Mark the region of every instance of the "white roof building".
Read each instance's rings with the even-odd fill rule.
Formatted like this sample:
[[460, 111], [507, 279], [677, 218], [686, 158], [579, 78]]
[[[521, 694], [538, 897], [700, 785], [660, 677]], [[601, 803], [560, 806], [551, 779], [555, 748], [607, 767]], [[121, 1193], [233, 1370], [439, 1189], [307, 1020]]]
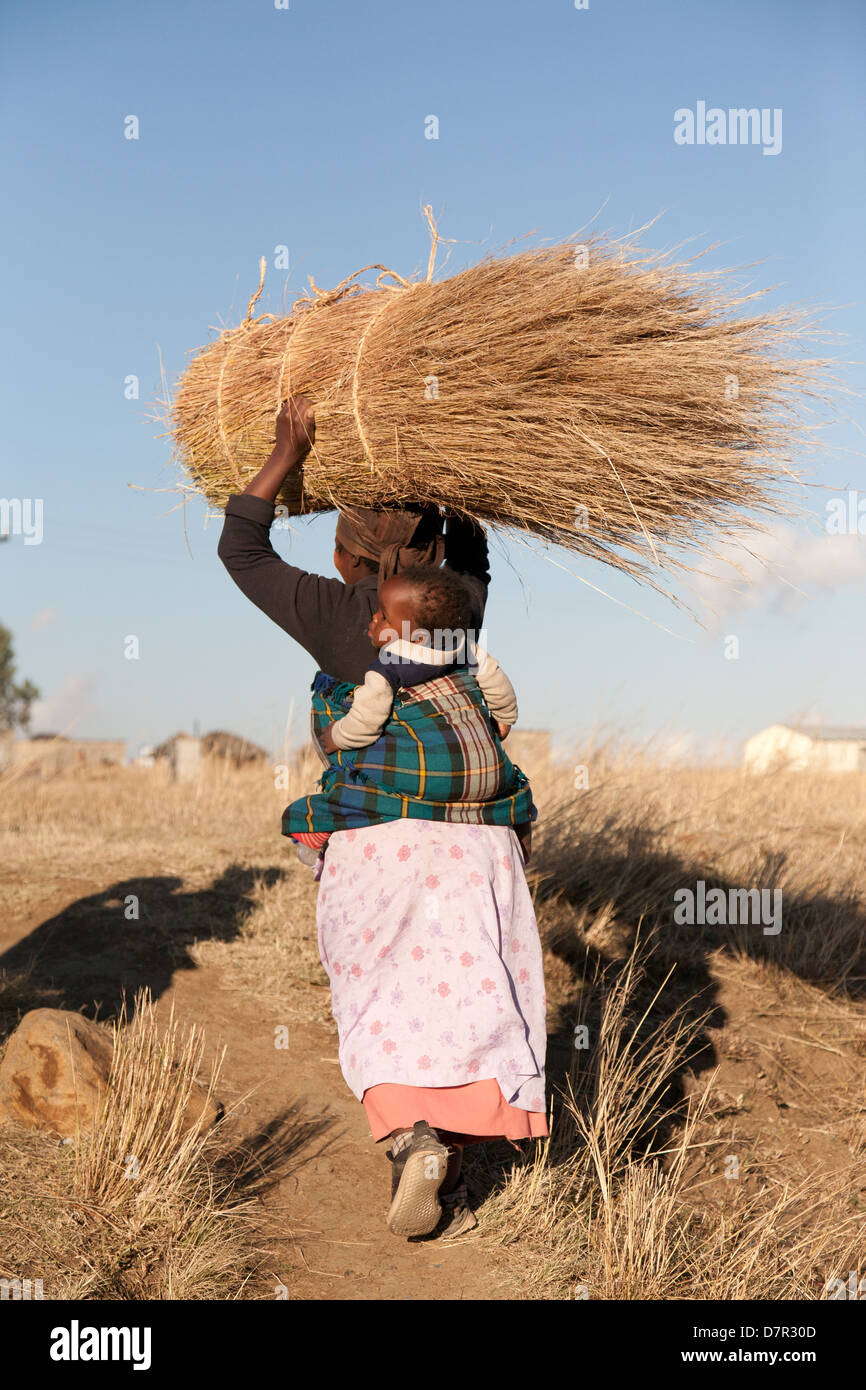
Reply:
[[783, 768], [789, 770], [866, 771], [866, 726], [834, 726], [830, 725], [798, 726], [775, 724], [760, 732], [746, 741], [744, 749], [744, 765], [749, 771], [758, 772]]

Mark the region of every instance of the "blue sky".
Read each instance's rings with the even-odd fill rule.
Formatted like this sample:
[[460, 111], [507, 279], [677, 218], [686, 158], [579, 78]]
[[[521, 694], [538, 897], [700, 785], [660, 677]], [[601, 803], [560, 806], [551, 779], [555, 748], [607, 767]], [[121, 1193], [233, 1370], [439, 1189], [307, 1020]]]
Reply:
[[[0, 496], [44, 499], [42, 544], [13, 535], [0, 551], [0, 619], [14, 631], [19, 668], [43, 690], [35, 728], [128, 738], [131, 749], [181, 728], [232, 728], [272, 747], [294, 702], [297, 737], [303, 737], [312, 661], [240, 596], [216, 559], [218, 528], [195, 502], [182, 515], [165, 492], [176, 481], [167, 446], [146, 414], [159, 388], [159, 352], [172, 379], [213, 324], [237, 321], [257, 280], [257, 258], [288, 244], [292, 267], [288, 295], [304, 290], [308, 273], [325, 287], [373, 260], [407, 275], [426, 266], [428, 239], [420, 207], [432, 203], [445, 236], [457, 238], [449, 272], [524, 233], [564, 239], [592, 219], [618, 236], [662, 213], [646, 244], [724, 243], [709, 265], [766, 263], [749, 275], [773, 288], [768, 302], [835, 306], [830, 325], [851, 337], [833, 350], [842, 361], [863, 358], [866, 10], [855, 0], [736, 0], [723, 6], [703, 0], [591, 0], [587, 11], [566, 0], [420, 4], [298, 0], [278, 11], [271, 0], [157, 0], [135, 7], [91, 0], [49, 8], [9, 0], [2, 21], [4, 335], [1, 378], [6, 429]], [[831, 544], [823, 531], [824, 493], [809, 499], [818, 523], [775, 541], [786, 574], [808, 592], [800, 599], [765, 581], [706, 632], [659, 597], [598, 566], [566, 562], [646, 617], [633, 615], [527, 551], [497, 540], [488, 624], [489, 645], [515, 680], [525, 726], [550, 727], [566, 742], [598, 725], [687, 736], [698, 750], [801, 714], [838, 723], [866, 722], [862, 604], [866, 535]], [[775, 157], [754, 146], [677, 146], [673, 112], [703, 100], [708, 106], [782, 108], [783, 146]], [[808, 468], [822, 485], [866, 491], [862, 402], [851, 397]], [[280, 551], [303, 567], [331, 574], [332, 516], [277, 535]], [[285, 274], [271, 270], [260, 310], [281, 310]], [[852, 390], [863, 391], [864, 368], [855, 362], [841, 371]], [[124, 140], [124, 117], [139, 117], [140, 140]], [[124, 379], [139, 376], [141, 400], [125, 400]], [[439, 116], [439, 140], [424, 139], [425, 117]], [[124, 659], [124, 638], [139, 637], [140, 659]], [[725, 659], [724, 637], [739, 637], [739, 660]]]

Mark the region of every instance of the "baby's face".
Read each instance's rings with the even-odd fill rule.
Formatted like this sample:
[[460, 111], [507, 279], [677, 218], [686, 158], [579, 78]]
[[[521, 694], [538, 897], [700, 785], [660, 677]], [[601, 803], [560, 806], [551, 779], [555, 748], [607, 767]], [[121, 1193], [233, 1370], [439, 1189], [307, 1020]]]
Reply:
[[429, 634], [423, 629], [415, 630], [413, 611], [413, 590], [398, 576], [394, 576], [382, 585], [379, 592], [379, 607], [368, 628], [368, 635], [375, 646], [380, 648], [397, 638], [409, 640], [429, 641]]

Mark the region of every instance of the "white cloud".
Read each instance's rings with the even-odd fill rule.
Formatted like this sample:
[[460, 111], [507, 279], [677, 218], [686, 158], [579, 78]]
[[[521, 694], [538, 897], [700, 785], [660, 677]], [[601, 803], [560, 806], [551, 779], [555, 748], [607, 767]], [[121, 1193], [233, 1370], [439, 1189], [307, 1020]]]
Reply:
[[807, 533], [785, 525], [777, 525], [765, 535], [757, 534], [747, 547], [733, 543], [725, 544], [696, 580], [696, 592], [717, 617], [736, 610], [763, 608], [778, 612], [790, 612], [817, 595], [862, 582], [866, 579], [866, 537], [854, 534], [834, 535]]
[[32, 618], [29, 625], [32, 631], [39, 631], [57, 621], [59, 617], [59, 609], [48, 607], [39, 610]]
[[32, 709], [31, 732], [54, 732], [69, 733], [97, 708], [97, 702], [95, 698], [96, 684], [93, 678], [83, 673], [70, 673], [50, 695], [34, 704]]

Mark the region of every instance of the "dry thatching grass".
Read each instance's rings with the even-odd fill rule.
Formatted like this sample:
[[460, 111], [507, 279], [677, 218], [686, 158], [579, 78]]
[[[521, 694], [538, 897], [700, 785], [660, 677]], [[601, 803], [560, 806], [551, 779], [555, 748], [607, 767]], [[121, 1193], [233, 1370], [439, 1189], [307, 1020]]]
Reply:
[[[534, 1296], [616, 1299], [827, 1298], [828, 1281], [864, 1269], [866, 1210], [866, 1105], [862, 1061], [866, 1045], [866, 905], [862, 890], [866, 840], [866, 778], [813, 774], [746, 775], [739, 770], [665, 767], [644, 751], [606, 745], [580, 752], [591, 786], [574, 793], [566, 768], [550, 765], [532, 780], [546, 817], [532, 874], [545, 953], [550, 1009], [548, 1067], [556, 1088], [552, 1137], [518, 1162], [505, 1150], [474, 1155], [470, 1169], [486, 1228], [522, 1258]], [[681, 927], [672, 922], [673, 892], [700, 879], [721, 886], [778, 886], [783, 891], [783, 931], [772, 938], [753, 927]], [[579, 1024], [588, 1027], [588, 1049], [573, 1046]]]
[[[826, 1297], [827, 1280], [864, 1270], [866, 983], [866, 779], [856, 774], [743, 774], [739, 769], [670, 767], [645, 750], [598, 744], [576, 751], [571, 763], [528, 767], [542, 814], [530, 873], [544, 949], [549, 1007], [548, 1072], [554, 1089], [552, 1138], [517, 1155], [506, 1145], [470, 1152], [469, 1179], [480, 1213], [478, 1260], [490, 1241], [513, 1255], [513, 1278], [533, 1297], [712, 1299]], [[169, 873], [173, 884], [140, 927], [188, 969], [191, 959], [262, 1004], [280, 997], [282, 1016], [327, 1020], [327, 991], [315, 977], [314, 886], [279, 841], [278, 812], [315, 769], [298, 764], [290, 788], [275, 790], [270, 768], [212, 773], [197, 787], [171, 786], [156, 772], [126, 769], [10, 786], [0, 812], [0, 876], [24, 882], [16, 910], [46, 916], [45, 902], [73, 896], [70, 880], [90, 864], [115, 892], [94, 898], [69, 930], [104, 921], [105, 940], [117, 938], [118, 889], [140, 879], [143, 903]], [[37, 1136], [0, 1135], [4, 1192], [0, 1225], [11, 1274], [40, 1276], [39, 1266], [18, 1256], [36, 1232], [61, 1288], [79, 1289], [86, 1256], [85, 1296], [160, 1297], [209, 1288], [247, 1297], [243, 1270], [224, 1283], [220, 1251], [193, 1261], [194, 1232], [211, 1230], [208, 1201], [232, 1207], [208, 1178], [204, 1157], [190, 1168], [170, 1145], [159, 1171], [172, 1177], [161, 1204], [158, 1181], [140, 1209], [105, 1148], [80, 1157]], [[700, 879], [723, 887], [778, 886], [783, 891], [783, 931], [772, 938], [753, 928], [678, 927], [672, 920], [673, 892]], [[54, 1002], [38, 969], [29, 981], [8, 983], [0, 1004], [7, 1030], [21, 1008]], [[127, 1056], [132, 1088], [157, 1096], [166, 1076], [133, 1044]], [[160, 1236], [174, 1224], [186, 1235], [171, 1246], [173, 1271], [151, 1261]], [[120, 1106], [115, 1118], [118, 1154], [137, 1151]], [[589, 788], [573, 788], [573, 763], [587, 767]], [[589, 1048], [574, 1048], [574, 1028], [588, 1027]], [[739, 1178], [725, 1176], [730, 1155], [738, 1159]], [[112, 1220], [131, 1238], [115, 1241]]]
[[801, 356], [805, 319], [797, 312], [743, 313], [759, 294], [737, 292], [724, 273], [707, 273], [659, 254], [597, 238], [484, 259], [451, 278], [409, 283], [387, 271], [367, 290], [353, 277], [329, 293], [317, 290], [296, 302], [288, 318], [249, 318], [197, 353], [181, 378], [166, 417], [179, 459], [193, 484], [218, 508], [249, 481], [271, 450], [275, 412], [286, 395], [304, 392], [315, 404], [316, 441], [304, 469], [304, 511], [417, 502], [439, 504], [497, 527], [512, 528], [647, 577], [649, 564], [682, 565], [682, 552], [703, 552], [737, 531], [747, 518], [786, 509], [791, 457], [804, 431], [801, 408], [820, 380], [824, 363]]
[[[684, 1097], [675, 1082], [695, 1046], [702, 1022], [681, 1007], [651, 1027], [632, 1015], [642, 951], [639, 947], [622, 970], [595, 979], [607, 989], [592, 1047], [570, 1067], [549, 1141], [504, 1171], [477, 1159], [470, 1169], [481, 1192], [497, 1181], [482, 1210], [485, 1223], [502, 1243], [522, 1249], [533, 1296], [600, 1299], [781, 1300], [826, 1297], [830, 1281], [862, 1268], [866, 1176], [864, 1172], [862, 1122], [849, 1144], [850, 1159], [834, 1169], [821, 1163], [804, 1171], [794, 1155], [786, 1154], [773, 1172], [765, 1172], [740, 1133], [725, 1134], [711, 1121], [717, 1074]], [[714, 1183], [712, 1176], [732, 1154], [744, 1165], [737, 1181]]]
[[[235, 1298], [255, 1267], [243, 1201], [236, 1196], [234, 1177], [219, 1170], [226, 1148], [219, 1122], [210, 1132], [186, 1126], [184, 1113], [204, 1066], [204, 1037], [193, 1028], [182, 1029], [172, 1011], [166, 1026], [159, 1027], [150, 998], [139, 996], [131, 1025], [123, 1013], [113, 1029], [114, 1050], [107, 1090], [95, 1124], [69, 1145], [9, 1125], [0, 1132], [0, 1161], [5, 1181], [1, 1217], [3, 1278], [41, 1280], [45, 1297], [124, 1300]], [[219, 1080], [219, 1061], [210, 1068], [206, 1089], [210, 1099]]]

